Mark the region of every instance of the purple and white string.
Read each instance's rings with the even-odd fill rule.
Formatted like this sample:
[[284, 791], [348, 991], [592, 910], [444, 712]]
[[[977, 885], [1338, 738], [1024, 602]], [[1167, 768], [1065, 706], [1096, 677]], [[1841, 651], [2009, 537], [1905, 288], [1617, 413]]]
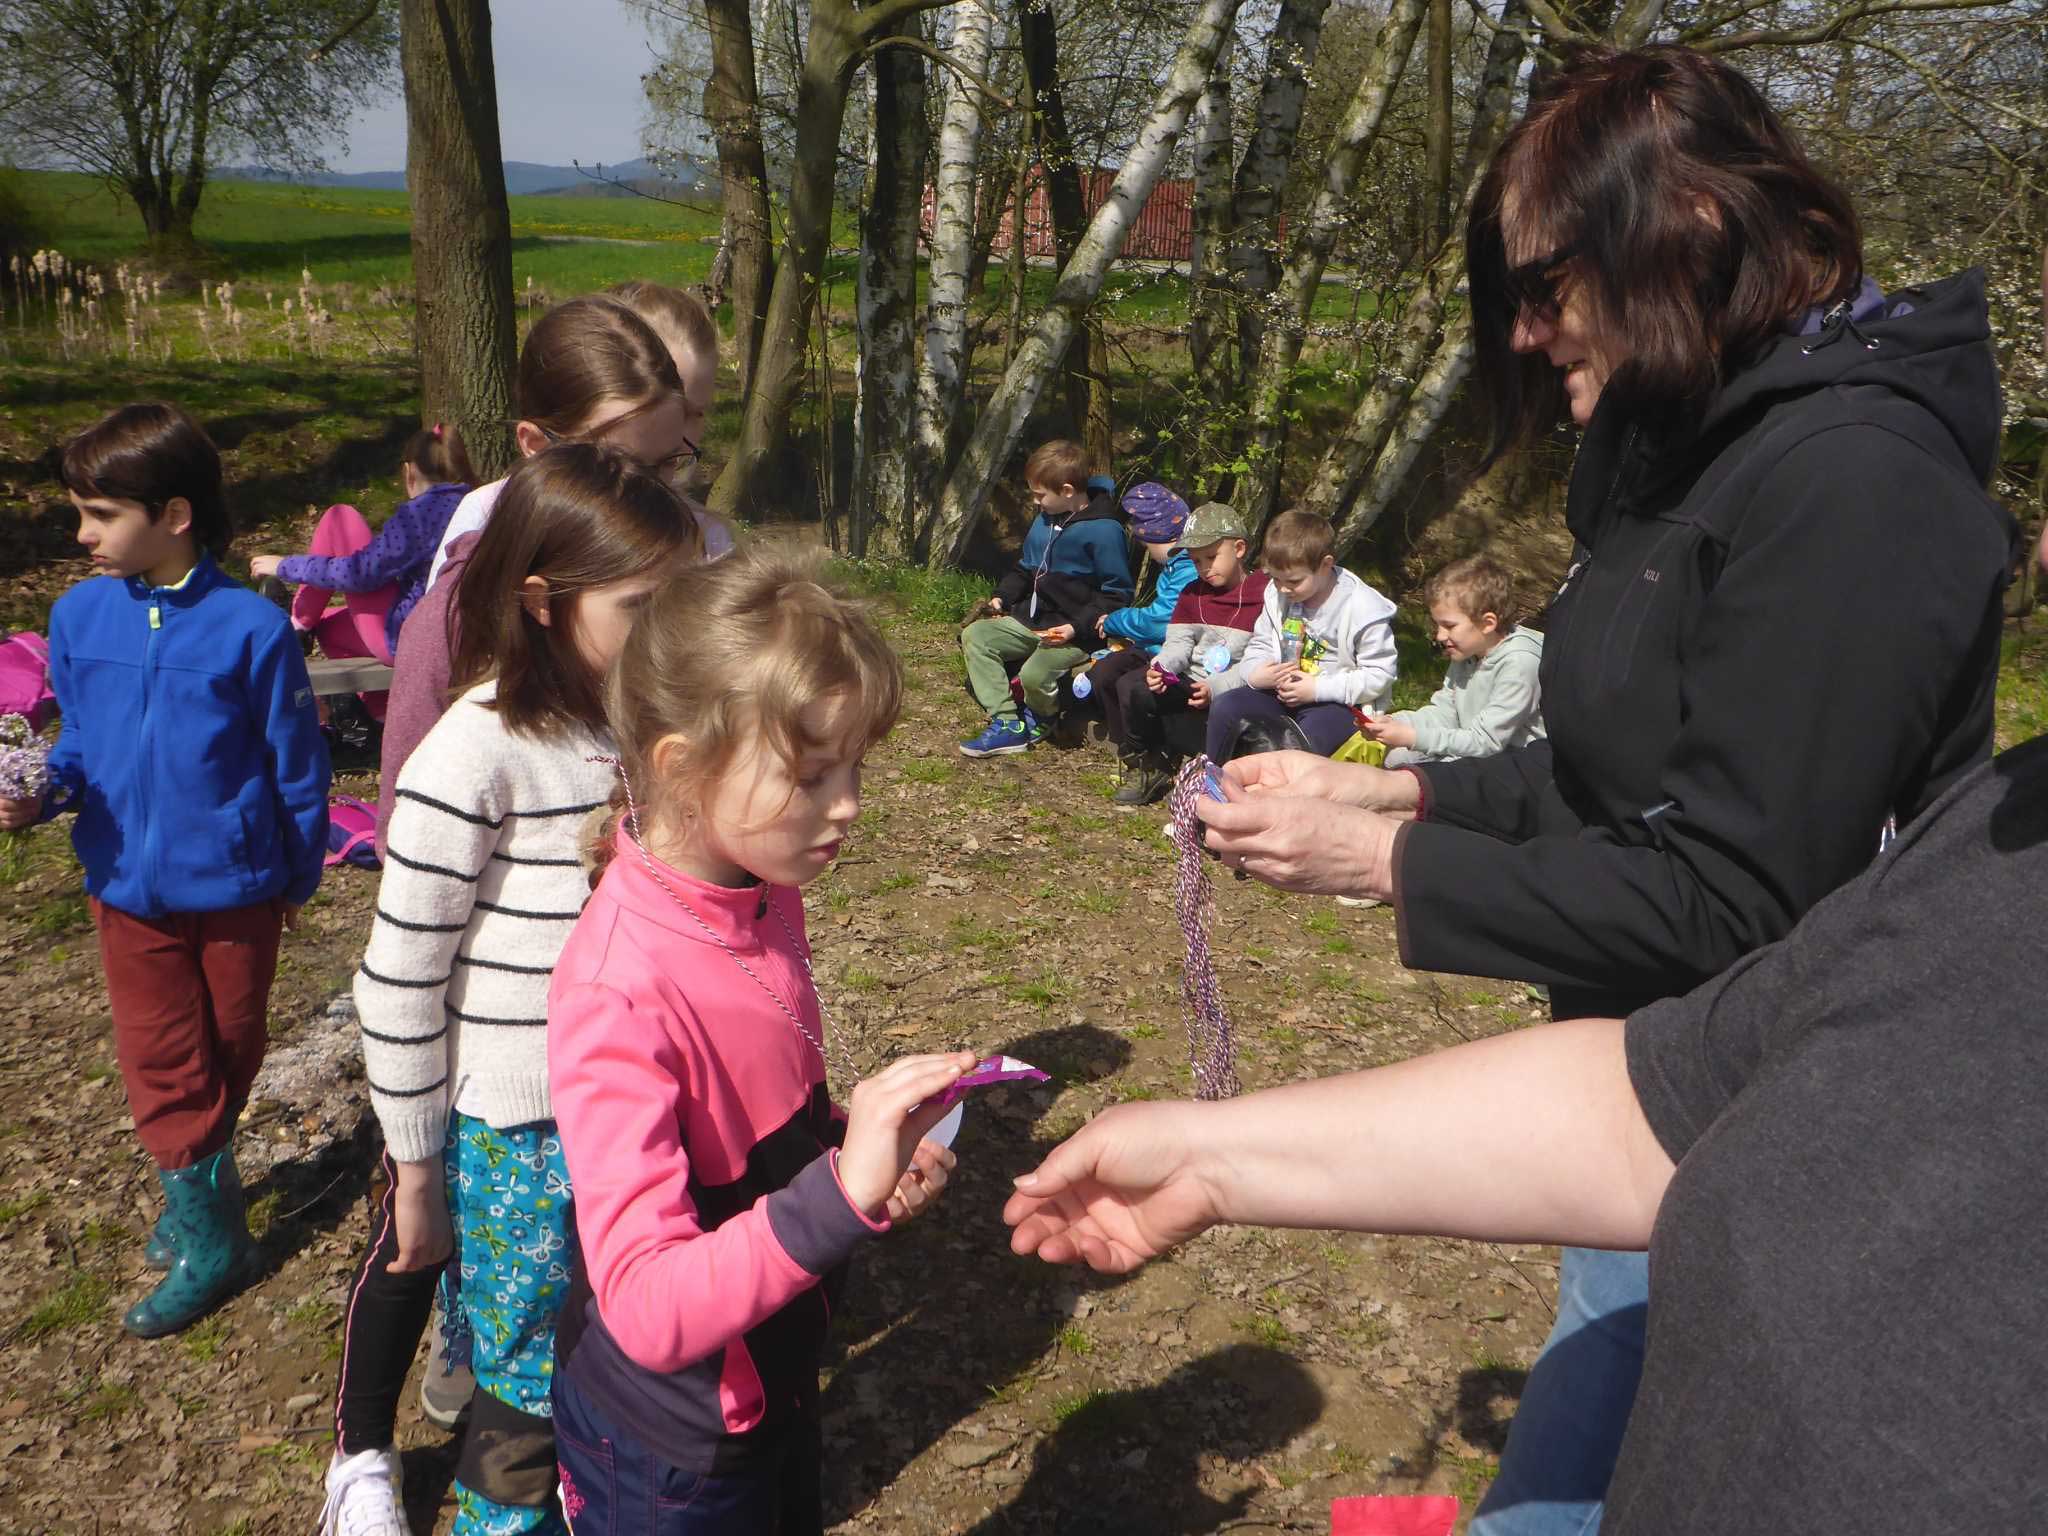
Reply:
[[1242, 1091], [1234, 1066], [1234, 1036], [1217, 981], [1209, 940], [1214, 918], [1213, 889], [1202, 844], [1204, 826], [1196, 812], [1209, 759], [1199, 755], [1184, 763], [1168, 796], [1173, 839], [1178, 854], [1173, 886], [1175, 910], [1186, 942], [1181, 981], [1183, 1012], [1198, 1100], [1216, 1100], [1235, 1096]]

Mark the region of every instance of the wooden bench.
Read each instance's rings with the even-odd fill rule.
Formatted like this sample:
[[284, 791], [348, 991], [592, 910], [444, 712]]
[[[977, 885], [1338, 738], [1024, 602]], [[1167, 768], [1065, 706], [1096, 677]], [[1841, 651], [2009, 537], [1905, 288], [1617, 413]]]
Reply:
[[329, 696], [389, 690], [394, 672], [391, 666], [368, 657], [342, 658], [313, 657], [307, 659], [307, 669], [316, 695]]

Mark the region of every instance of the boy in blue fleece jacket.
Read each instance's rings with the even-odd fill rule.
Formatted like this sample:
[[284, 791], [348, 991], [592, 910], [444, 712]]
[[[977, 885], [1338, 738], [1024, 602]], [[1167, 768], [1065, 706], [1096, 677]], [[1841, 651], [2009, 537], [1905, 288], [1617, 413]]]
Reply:
[[[990, 719], [982, 733], [958, 744], [962, 754], [975, 758], [1024, 752], [1044, 736], [1041, 721], [1056, 712], [1058, 680], [1088, 656], [1098, 619], [1125, 605], [1133, 592], [1123, 521], [1111, 481], [1091, 478], [1085, 449], [1069, 439], [1044, 443], [1028, 458], [1024, 474], [1038, 511], [1023, 540], [1018, 565], [1000, 579], [986, 616], [968, 624], [960, 636], [970, 689]], [[1013, 669], [1025, 697], [1021, 710], [1009, 688]]]
[[302, 653], [281, 610], [223, 574], [216, 562], [230, 535], [218, 454], [201, 429], [176, 406], [149, 404], [118, 409], [65, 445], [60, 475], [80, 518], [79, 539], [99, 574], [65, 593], [50, 614], [50, 671], [63, 722], [47, 764], [50, 793], [37, 799], [0, 801], [0, 827], [15, 828], [62, 810], [76, 811], [73, 836], [98, 932], [119, 1061], [139, 1137], [155, 1162], [167, 1205], [146, 1254], [166, 1278], [123, 1319], [128, 1331], [150, 1338], [186, 1327], [251, 1276], [255, 1261], [230, 1139], [263, 1057], [280, 933], [317, 888], [326, 854], [328, 761]]

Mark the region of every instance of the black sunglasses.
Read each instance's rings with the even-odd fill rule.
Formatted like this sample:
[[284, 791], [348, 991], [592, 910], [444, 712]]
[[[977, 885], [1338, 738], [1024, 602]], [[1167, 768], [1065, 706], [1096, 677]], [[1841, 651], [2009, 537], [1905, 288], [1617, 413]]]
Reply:
[[1503, 293], [1512, 315], [1527, 313], [1546, 319], [1555, 319], [1561, 308], [1560, 288], [1568, 275], [1570, 265], [1583, 251], [1583, 241], [1571, 241], [1536, 259], [1508, 268], [1504, 276]]
[[[643, 469], [663, 479], [672, 480], [701, 456], [699, 446], [684, 437], [684, 448], [655, 462], [641, 464]], [[541, 425], [539, 429], [550, 445], [560, 445], [566, 442], [588, 440], [565, 436]]]

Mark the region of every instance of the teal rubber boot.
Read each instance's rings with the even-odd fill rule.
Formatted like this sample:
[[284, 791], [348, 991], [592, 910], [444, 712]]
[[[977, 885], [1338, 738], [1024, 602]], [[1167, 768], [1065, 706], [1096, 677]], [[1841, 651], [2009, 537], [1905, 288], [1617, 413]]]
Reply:
[[174, 1262], [156, 1289], [126, 1313], [123, 1326], [138, 1337], [153, 1338], [176, 1332], [190, 1325], [244, 1283], [255, 1266], [256, 1254], [246, 1229], [240, 1180], [229, 1148], [186, 1169], [157, 1171], [167, 1202], [161, 1226], [175, 1254]]
[[168, 1270], [176, 1261], [176, 1251], [170, 1240], [168, 1229], [169, 1212], [168, 1207], [155, 1224], [145, 1249], [144, 1262], [148, 1268], [159, 1271]]

